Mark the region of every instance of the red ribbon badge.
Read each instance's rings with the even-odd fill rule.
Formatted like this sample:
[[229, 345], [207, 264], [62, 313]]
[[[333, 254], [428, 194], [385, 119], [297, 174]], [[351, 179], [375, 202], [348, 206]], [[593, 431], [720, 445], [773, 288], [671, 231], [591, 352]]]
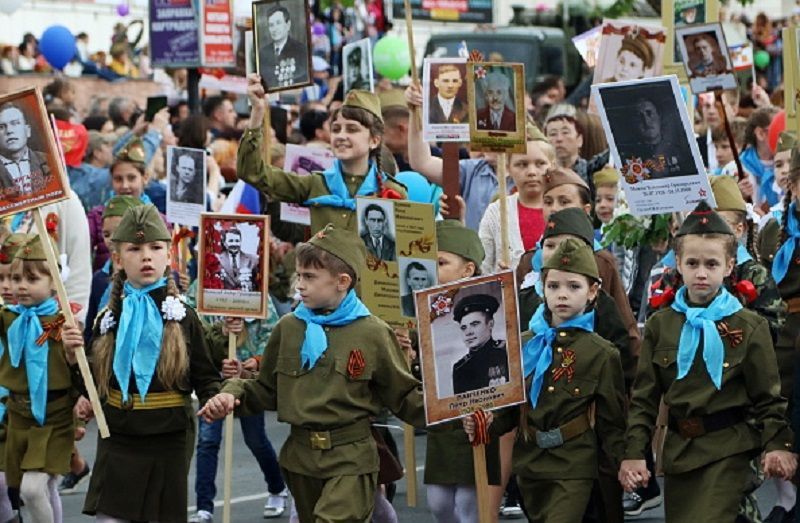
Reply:
[[56, 319], [50, 322], [46, 322], [42, 323], [43, 332], [36, 340], [36, 344], [40, 346], [44, 344], [48, 337], [50, 337], [56, 341], [60, 341], [62, 336], [62, 327], [65, 322], [65, 318], [63, 315], [59, 315]]
[[475, 431], [473, 439], [471, 443], [473, 446], [486, 445], [490, 442], [490, 436], [489, 438], [487, 415], [483, 410], [478, 410], [471, 414], [471, 416], [475, 424]]
[[562, 359], [560, 366], [553, 369], [552, 373], [554, 382], [556, 382], [562, 377], [566, 375], [567, 383], [571, 382], [575, 373], [574, 365], [576, 361], [575, 351], [569, 349], [564, 349], [561, 355]]
[[731, 329], [724, 321], [717, 324], [717, 329], [719, 333], [722, 338], [728, 338], [730, 343], [731, 347], [735, 347], [743, 341], [743, 329]]
[[358, 348], [350, 352], [347, 368], [347, 373], [351, 379], [358, 379], [364, 372], [366, 364], [363, 354]]

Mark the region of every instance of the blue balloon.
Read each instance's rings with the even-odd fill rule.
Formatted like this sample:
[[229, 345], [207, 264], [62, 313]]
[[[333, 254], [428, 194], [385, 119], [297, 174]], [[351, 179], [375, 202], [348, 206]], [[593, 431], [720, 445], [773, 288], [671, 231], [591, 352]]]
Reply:
[[76, 56], [76, 50], [75, 39], [70, 30], [63, 26], [59, 25], [53, 25], [45, 30], [40, 40], [38, 46], [40, 51], [50, 65], [55, 69], [61, 70]]
[[430, 183], [426, 178], [419, 173], [414, 171], [404, 171], [397, 174], [395, 177], [399, 182], [406, 186], [409, 200], [418, 203], [430, 203], [434, 204], [434, 211], [437, 215], [439, 211], [439, 199], [443, 191], [441, 187], [435, 184]]

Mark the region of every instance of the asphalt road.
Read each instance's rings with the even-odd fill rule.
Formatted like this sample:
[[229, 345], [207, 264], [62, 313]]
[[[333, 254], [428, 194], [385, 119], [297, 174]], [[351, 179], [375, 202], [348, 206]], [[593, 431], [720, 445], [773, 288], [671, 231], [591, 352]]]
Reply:
[[[232, 521], [236, 523], [250, 523], [263, 521], [263, 507], [266, 496], [266, 485], [256, 463], [244, 443], [238, 422], [235, 428]], [[422, 473], [425, 451], [425, 436], [416, 437], [417, 478], [419, 483], [418, 498], [418, 508], [410, 508], [406, 506], [406, 496], [407, 490], [405, 480], [399, 482], [394, 504], [401, 522], [427, 523], [435, 521], [426, 507], [424, 485], [422, 485]], [[74, 523], [92, 521], [90, 517], [82, 515], [81, 510], [89, 480], [85, 480], [79, 486], [77, 492], [62, 497], [65, 523]], [[274, 412], [266, 413], [268, 435], [277, 451], [288, 436], [288, 426], [277, 423]], [[80, 450], [90, 463], [94, 463], [94, 451], [97, 437], [96, 426], [92, 423], [86, 436], [79, 444]], [[772, 506], [775, 496], [774, 488], [770, 484], [766, 484], [757, 492], [764, 517]], [[646, 512], [639, 517], [628, 519], [632, 522], [651, 523], [664, 521], [662, 508], [658, 508]], [[222, 521], [222, 486], [223, 464], [221, 455], [216, 483], [218, 490], [215, 521]], [[189, 495], [190, 515], [194, 510], [194, 462], [189, 479]], [[395, 437], [402, 455], [403, 438], [402, 432], [394, 431]], [[288, 510], [283, 517], [272, 520], [278, 522], [289, 521]]]

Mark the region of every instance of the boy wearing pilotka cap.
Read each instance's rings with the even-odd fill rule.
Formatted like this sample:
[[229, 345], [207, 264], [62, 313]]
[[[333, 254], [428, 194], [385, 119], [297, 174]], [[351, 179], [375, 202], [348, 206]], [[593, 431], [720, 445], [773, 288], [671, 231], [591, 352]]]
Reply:
[[751, 476], [750, 459], [765, 451], [762, 462], [765, 474], [789, 479], [794, 475], [798, 461], [792, 451], [793, 436], [785, 418], [786, 401], [780, 397], [778, 371], [767, 321], [745, 307], [723, 287], [723, 280], [734, 268], [737, 243], [735, 236], [724, 220], [702, 200], [676, 233], [675, 248], [678, 268], [684, 281], [671, 306], [656, 313], [648, 320], [629, 412], [625, 459], [621, 466], [619, 478], [624, 488], [629, 491], [656, 479], [649, 476], [644, 457], [648, 454], [661, 396], [670, 410], [667, 434], [664, 447], [666, 521], [734, 521]]
[[296, 250], [298, 282], [296, 287], [303, 301], [294, 312], [283, 317], [276, 326], [264, 351], [259, 377], [254, 380], [228, 380], [220, 394], [211, 399], [199, 414], [210, 422], [223, 417], [234, 410], [241, 415], [250, 415], [267, 410], [277, 410], [279, 420], [292, 425], [289, 438], [282, 448], [279, 459], [287, 483], [294, 497], [301, 521], [368, 521], [373, 510], [378, 470], [378, 456], [369, 421], [385, 406], [404, 421], [420, 427], [425, 425], [423, 402], [419, 381], [411, 375], [392, 329], [368, 310], [355, 294], [354, 288], [365, 267], [366, 249], [358, 236], [329, 224]]

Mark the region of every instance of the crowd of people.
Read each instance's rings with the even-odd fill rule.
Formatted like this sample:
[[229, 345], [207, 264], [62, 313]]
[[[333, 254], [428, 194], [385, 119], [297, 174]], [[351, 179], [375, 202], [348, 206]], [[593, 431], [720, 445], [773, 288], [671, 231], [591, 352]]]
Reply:
[[[63, 147], [71, 198], [43, 208], [51, 238], [38, 236], [30, 211], [4, 219], [0, 236], [0, 385], [5, 396], [0, 521], [62, 522], [61, 495], [90, 479], [83, 512], [101, 521], [213, 522], [218, 458], [224, 416], [234, 412], [268, 490], [264, 518], [290, 516], [293, 521], [397, 521], [394, 484], [403, 474], [392, 435], [371, 425], [391, 414], [424, 431], [426, 503], [437, 522], [478, 521], [472, 442], [485, 442], [491, 514], [537, 521], [620, 521], [664, 504], [667, 521], [795, 522], [799, 387], [793, 387], [800, 325], [800, 212], [800, 143], [785, 121], [778, 27], [760, 15], [750, 30], [754, 44], [776, 58], [744, 96], [737, 89], [693, 98], [696, 136], [717, 205], [639, 221], [638, 242], [625, 241], [620, 218], [628, 215], [620, 173], [612, 164], [601, 121], [557, 76], [542, 78], [526, 96], [526, 152], [502, 155], [459, 147], [459, 193], [432, 199], [446, 177], [441, 148], [425, 140], [412, 115], [422, 107], [422, 86], [376, 81], [376, 92], [341, 88], [341, 48], [358, 37], [376, 38], [390, 27], [379, 0], [312, 13], [313, 83], [286, 105], [270, 104], [258, 75], [247, 77], [247, 104], [233, 93], [207, 94], [198, 113], [188, 107], [185, 68], [158, 72], [171, 102], [149, 120], [133, 99], [96, 97], [88, 108], [76, 104], [76, 80], [58, 76], [42, 91]], [[442, 284], [510, 269], [516, 274], [527, 402], [523, 405], [425, 428], [417, 332], [390, 328], [361, 302], [358, 283], [368, 259], [392, 261], [395, 241], [381, 234], [388, 218], [382, 206], [365, 209], [366, 232], [359, 236], [355, 196], [408, 199], [412, 191], [395, 176], [408, 170], [422, 175], [431, 189], [424, 200], [437, 206], [437, 283]], [[166, 217], [168, 146], [207, 150], [207, 186], [178, 189], [205, 192], [206, 210], [220, 212], [237, 180], [259, 191], [259, 210], [271, 216], [268, 313], [264, 320], [200, 316], [195, 311], [199, 276], [196, 258], [183, 266], [172, 262], [174, 230]], [[470, 353], [456, 365], [469, 375], [458, 383], [495, 383], [509, 380], [505, 342], [491, 337], [498, 301], [480, 295], [453, 311]], [[0, 104], [0, 182], [22, 187], [44, 168], [14, 130], [28, 125], [18, 107]], [[77, 64], [113, 78], [150, 76], [145, 52], [137, 54], [122, 27], [111, 60], [87, 52], [85, 35], [79, 35]], [[76, 363], [78, 348], [85, 347], [112, 437], [99, 439], [95, 456], [82, 456], [76, 447], [94, 413]], [[332, 168], [304, 176], [283, 169], [287, 143], [327, 149], [336, 157]], [[46, 70], [32, 35], [0, 56], [1, 74]], [[77, 325], [64, 324], [43, 242], [52, 242]], [[225, 231], [223, 274], [258, 264], [241, 250], [241, 232]], [[411, 264], [401, 294], [403, 311], [414, 313], [413, 295], [435, 281], [425, 266]], [[278, 452], [267, 434], [266, 409], [292, 428]], [[307, 204], [311, 226], [281, 221], [281, 203]], [[762, 516], [755, 492], [764, 481], [774, 482], [776, 504]], [[441, 97], [441, 121], [459, 118], [464, 109]], [[508, 174], [505, 206], [498, 200], [500, 160]], [[197, 511], [187, 515], [187, 491], [196, 493]], [[237, 338], [236, 358], [228, 358], [228, 336]], [[494, 130], [513, 125], [500, 111]], [[638, 121], [659, 108], [641, 105]], [[187, 477], [192, 454], [196, 457], [195, 478]]]

